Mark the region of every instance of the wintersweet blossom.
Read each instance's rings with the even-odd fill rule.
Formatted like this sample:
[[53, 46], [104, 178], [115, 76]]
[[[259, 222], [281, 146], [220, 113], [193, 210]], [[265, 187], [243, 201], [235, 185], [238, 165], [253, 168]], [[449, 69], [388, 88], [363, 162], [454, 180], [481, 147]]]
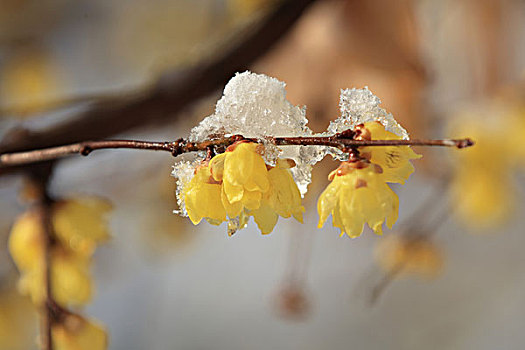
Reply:
[[505, 224], [515, 211], [516, 197], [512, 175], [514, 163], [518, 157], [509, 143], [508, 131], [519, 128], [509, 123], [485, 123], [470, 115], [459, 115], [450, 127], [450, 133], [455, 136], [468, 134], [477, 140], [476, 146], [465, 150], [455, 155], [455, 167], [451, 179], [450, 191], [454, 209], [454, 215], [466, 226], [480, 232]]
[[222, 185], [215, 181], [212, 177], [209, 166], [203, 165], [197, 168], [195, 176], [192, 179], [185, 187], [183, 193], [186, 209], [191, 222], [196, 225], [204, 218], [211, 224], [218, 225], [226, 220], [226, 212], [221, 200]]
[[226, 152], [218, 155], [198, 166], [194, 178], [184, 187], [183, 196], [186, 210], [192, 222], [197, 225], [203, 218], [216, 226], [228, 219], [238, 221], [239, 227], [243, 228], [252, 215], [256, 223], [263, 234], [271, 233], [280, 215], [285, 218], [293, 217], [302, 223], [302, 215], [304, 208], [301, 203], [301, 195], [289, 169], [295, 165], [291, 160], [278, 159], [275, 167], [267, 166], [258, 151], [261, 146], [255, 143], [247, 142], [239, 142], [227, 148]]
[[[59, 201], [54, 203], [51, 208], [52, 234], [53, 243], [50, 248], [49, 256], [52, 288], [54, 300], [62, 306], [81, 306], [90, 301], [92, 294], [92, 283], [89, 271], [90, 267], [91, 257], [97, 245], [110, 238], [107, 228], [107, 213], [111, 207], [107, 201], [93, 196]], [[29, 296], [34, 304], [41, 305], [47, 297], [45, 270], [45, 260], [46, 234], [43, 229], [41, 213], [37, 210], [31, 210], [18, 217], [11, 230], [9, 238], [9, 251], [21, 275], [18, 283], [18, 287], [21, 293]]]
[[214, 180], [218, 181], [222, 181], [222, 194], [221, 199], [228, 215], [231, 218], [239, 216], [244, 209], [253, 210], [260, 208], [262, 198], [264, 193], [268, 192], [270, 185], [266, 165], [261, 155], [256, 150], [258, 144], [252, 143], [242, 142], [230, 146], [227, 151], [214, 157], [210, 162], [210, 169]]
[[292, 177], [288, 169], [294, 165], [293, 161], [280, 159], [276, 162], [276, 166], [268, 171], [268, 177], [270, 185], [269, 191], [264, 194], [261, 204], [259, 208], [250, 212], [262, 233], [264, 234], [269, 233], [273, 230], [279, 216], [286, 218], [292, 216], [298, 221], [302, 223], [304, 208], [301, 203], [301, 198], [299, 190]]
[[390, 229], [396, 221], [398, 216], [399, 201], [397, 196], [385, 182], [381, 175], [381, 168], [365, 161], [357, 162], [342, 162], [341, 166], [330, 174], [329, 178], [331, 182], [319, 198], [317, 206], [320, 218], [317, 227], [321, 228], [331, 213], [333, 221], [333, 226], [340, 228], [342, 237], [345, 233], [353, 239], [361, 235], [365, 222], [376, 234], [382, 234], [382, 225], [385, 221]]
[[[383, 171], [382, 175], [385, 181], [387, 182], [404, 184], [408, 178], [415, 170], [410, 160], [423, 157], [417, 154], [408, 146], [373, 146], [371, 147], [363, 147], [359, 148], [360, 154], [365, 157], [369, 158], [370, 162], [381, 166]], [[401, 137], [391, 132], [386, 130], [384, 125], [377, 121], [372, 122], [367, 122], [356, 127], [359, 134], [357, 139], [368, 140], [401, 140]]]

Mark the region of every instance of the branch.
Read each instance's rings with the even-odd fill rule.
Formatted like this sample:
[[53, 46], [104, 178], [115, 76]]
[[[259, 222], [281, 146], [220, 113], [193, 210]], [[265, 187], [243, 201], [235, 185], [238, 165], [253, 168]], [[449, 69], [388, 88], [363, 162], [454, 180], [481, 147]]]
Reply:
[[55, 302], [52, 293], [51, 268], [51, 251], [53, 236], [53, 232], [51, 214], [51, 209], [52, 201], [48, 194], [47, 188], [53, 167], [49, 164], [41, 164], [43, 165], [31, 168], [30, 181], [34, 183], [35, 187], [38, 191], [37, 203], [40, 216], [43, 237], [44, 261], [43, 259], [44, 280], [45, 300], [42, 306], [43, 313], [41, 327], [41, 345], [43, 350], [53, 350], [52, 328], [55, 318], [54, 309], [50, 306]]
[[46, 130], [8, 135], [0, 142], [0, 153], [8, 153], [55, 147], [90, 140], [107, 138], [133, 128], [176, 119], [176, 115], [195, 101], [206, 96], [225, 84], [236, 72], [246, 70], [258, 58], [264, 54], [287, 33], [296, 21], [314, 0], [287, 0], [278, 5], [275, 10], [262, 20], [258, 27], [242, 37], [242, 40], [235, 40], [233, 45], [223, 53], [186, 69], [176, 70], [163, 75], [153, 86], [142, 93], [131, 96], [117, 97], [97, 103], [85, 112]]
[[[73, 154], [88, 155], [93, 151], [103, 149], [119, 149], [123, 148], [130, 149], [161, 151], [166, 151], [175, 156], [185, 153], [197, 151], [205, 151], [211, 147], [226, 147], [236, 142], [244, 140], [255, 142], [260, 142], [256, 139], [246, 138], [240, 135], [231, 136], [195, 143], [181, 139], [171, 142], [158, 142], [127, 140], [117, 140], [91, 141], [24, 152], [6, 153], [0, 155], [0, 169], [7, 167], [24, 165], [61, 158]], [[268, 138], [269, 141], [279, 146], [300, 145], [330, 146], [343, 150], [349, 147], [370, 146], [441, 146], [463, 148], [472, 146], [474, 142], [468, 138], [455, 140], [355, 140], [337, 135], [326, 137], [278, 137]]]

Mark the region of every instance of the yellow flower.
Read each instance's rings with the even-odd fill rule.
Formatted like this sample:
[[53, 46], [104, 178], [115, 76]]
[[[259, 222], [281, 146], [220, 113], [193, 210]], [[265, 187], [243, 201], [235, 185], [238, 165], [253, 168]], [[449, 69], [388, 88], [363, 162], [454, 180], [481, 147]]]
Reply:
[[193, 224], [198, 224], [204, 217], [211, 223], [217, 225], [226, 220], [227, 215], [230, 219], [229, 234], [245, 226], [251, 215], [263, 234], [269, 234], [273, 229], [280, 215], [285, 218], [293, 217], [302, 223], [302, 215], [304, 208], [301, 203], [301, 196], [297, 186], [289, 170], [295, 164], [290, 160], [278, 159], [275, 167], [268, 167], [257, 150], [258, 145], [254, 143], [240, 142], [229, 147], [226, 152], [215, 156], [210, 160], [209, 165], [201, 165], [192, 180], [184, 187], [183, 192], [186, 209]]
[[[77, 306], [85, 305], [91, 300], [92, 292], [91, 278], [89, 272], [89, 260], [66, 251], [60, 247], [54, 247], [51, 256], [51, 290], [53, 297], [57, 303], [64, 307], [72, 305]], [[25, 295], [29, 295], [34, 304], [41, 305], [46, 299], [44, 264], [30, 269], [21, 271], [21, 276], [18, 285], [20, 292]]]
[[288, 169], [294, 165], [292, 160], [278, 159], [275, 167], [268, 171], [268, 177], [270, 185], [268, 192], [266, 192], [262, 200], [259, 208], [249, 211], [263, 234], [267, 234], [272, 231], [277, 221], [279, 215], [285, 218], [292, 216], [298, 221], [302, 223], [303, 221], [302, 213], [304, 212], [304, 208], [301, 203], [301, 198], [299, 190], [289, 170]]
[[8, 246], [12, 258], [19, 270], [23, 271], [32, 270], [43, 265], [44, 253], [44, 243], [41, 221], [39, 216], [35, 211], [30, 211], [19, 216], [13, 225], [9, 238]]
[[[360, 147], [359, 150], [362, 156], [368, 155], [371, 163], [381, 166], [383, 173], [384, 181], [394, 183], [399, 183], [403, 184], [414, 171], [414, 168], [410, 161], [412, 159], [418, 159], [422, 156], [417, 154], [408, 146], [373, 146], [369, 147]], [[385, 140], [399, 140], [402, 138], [395, 134], [386, 130], [382, 124], [377, 122], [368, 122], [358, 128], [362, 133], [358, 139]]]
[[[91, 298], [92, 293], [91, 278], [89, 272], [90, 263], [89, 256], [94, 248], [95, 241], [107, 238], [107, 233], [105, 227], [100, 221], [101, 213], [107, 211], [108, 207], [93, 199], [93, 202], [72, 201], [60, 202], [53, 209], [53, 222], [58, 228], [56, 232], [56, 240], [51, 247], [51, 290], [56, 301], [62, 306], [75, 305], [85, 305]], [[9, 250], [14, 261], [21, 274], [18, 285], [20, 292], [25, 295], [29, 295], [34, 303], [38, 305], [44, 302], [46, 297], [45, 278], [45, 238], [40, 217], [37, 211], [29, 211], [20, 216], [13, 225], [9, 239]], [[87, 211], [81, 215], [77, 206], [80, 206]], [[80, 222], [73, 222], [74, 218], [79, 218]], [[93, 227], [93, 232], [85, 231]], [[80, 244], [72, 244], [76, 241]], [[70, 204], [74, 206], [68, 208]]]
[[226, 220], [226, 213], [221, 200], [221, 185], [212, 178], [210, 168], [206, 164], [197, 168], [195, 175], [189, 183], [184, 186], [183, 193], [185, 206], [189, 217], [192, 223], [196, 225], [204, 218], [212, 224], [217, 225]]
[[56, 237], [58, 238], [63, 245], [80, 254], [87, 256], [92, 255], [98, 243], [106, 242], [110, 236], [108, 228], [107, 215], [112, 208], [111, 204], [105, 200], [95, 197], [82, 197], [82, 198], [60, 201], [54, 204], [52, 221]]
[[497, 227], [506, 222], [513, 212], [515, 205], [515, 191], [513, 187], [512, 166], [515, 159], [515, 153], [509, 149], [506, 130], [499, 129], [495, 126], [489, 126], [467, 115], [456, 119], [451, 128], [451, 135], [456, 136], [463, 136], [467, 134], [476, 140], [476, 146], [461, 151], [454, 154], [456, 162], [450, 188], [451, 194], [451, 200], [455, 209], [454, 213], [465, 225], [476, 230], [484, 230]]
[[105, 329], [94, 321], [85, 319], [77, 315], [67, 315], [64, 321], [53, 325], [52, 330], [53, 345], [56, 350], [103, 350], [107, 349], [108, 343], [108, 337]]
[[317, 208], [320, 217], [318, 227], [321, 228], [331, 213], [333, 225], [341, 229], [341, 236], [345, 233], [352, 238], [357, 237], [361, 234], [365, 223], [377, 234], [382, 234], [382, 225], [385, 220], [387, 225], [390, 229], [397, 220], [399, 203], [397, 195], [389, 188], [379, 170], [375, 165], [360, 161], [355, 163], [343, 162], [340, 167], [331, 173], [329, 178], [333, 180], [319, 198]]
[[34, 345], [34, 334], [36, 330], [36, 321], [34, 308], [29, 301], [18, 293], [8, 285], [3, 284], [0, 293], [0, 349], [21, 350], [33, 349]]
[[401, 272], [407, 274], [413, 274], [429, 278], [436, 277], [442, 270], [444, 262], [442, 254], [432, 242], [422, 237], [410, 237], [395, 235], [390, 235], [379, 241], [375, 251], [375, 258], [379, 265], [387, 272]]
[[259, 208], [264, 193], [268, 191], [270, 186], [266, 165], [261, 155], [256, 152], [257, 144], [253, 143], [242, 142], [229, 147], [227, 151], [214, 157], [210, 162], [210, 168], [214, 180], [218, 181], [222, 181], [222, 188], [221, 199], [227, 214], [231, 218], [238, 217], [243, 209], [254, 210]]

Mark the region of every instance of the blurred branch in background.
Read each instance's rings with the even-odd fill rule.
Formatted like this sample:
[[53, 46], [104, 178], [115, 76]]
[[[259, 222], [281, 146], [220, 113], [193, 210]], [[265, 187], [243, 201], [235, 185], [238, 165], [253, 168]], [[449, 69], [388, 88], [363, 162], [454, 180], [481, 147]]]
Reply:
[[248, 33], [237, 39], [231, 47], [211, 58], [205, 59], [200, 63], [188, 68], [165, 73], [151, 88], [138, 95], [119, 97], [94, 103], [88, 110], [68, 119], [67, 121], [42, 131], [24, 131], [16, 130], [7, 134], [0, 144], [0, 153], [14, 152], [51, 147], [94, 139], [105, 138], [138, 127], [175, 119], [178, 113], [198, 99], [205, 96], [226, 83], [234, 73], [245, 69], [283, 37], [305, 10], [314, 0], [289, 0], [281, 3], [254, 28]]

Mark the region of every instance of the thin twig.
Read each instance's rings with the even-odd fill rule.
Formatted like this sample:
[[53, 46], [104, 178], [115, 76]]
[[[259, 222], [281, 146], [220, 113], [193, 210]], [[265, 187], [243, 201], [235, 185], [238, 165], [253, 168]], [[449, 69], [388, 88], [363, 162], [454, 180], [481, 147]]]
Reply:
[[[93, 151], [103, 149], [116, 149], [120, 148], [146, 150], [163, 151], [169, 152], [174, 156], [193, 151], [206, 151], [211, 147], [228, 146], [238, 141], [245, 140], [257, 142], [257, 139], [245, 138], [239, 134], [231, 136], [197, 143], [189, 142], [183, 139], [171, 142], [159, 142], [128, 140], [116, 140], [92, 141], [23, 152], [0, 154], [0, 168], [11, 166], [25, 165], [37, 162], [51, 160], [74, 154], [88, 155]], [[404, 145], [417, 146], [442, 146], [462, 148], [468, 147], [474, 144], [470, 139], [452, 140], [358, 140], [340, 138], [336, 135], [329, 137], [281, 137], [269, 138], [273, 143], [280, 146], [295, 145], [310, 145], [329, 146], [341, 149], [353, 146], [400, 146]]]
[[385, 273], [380, 281], [376, 284], [372, 290], [370, 298], [370, 305], [374, 305], [387, 288], [396, 278], [403, 270], [406, 263], [402, 262], [397, 264], [394, 268]]

